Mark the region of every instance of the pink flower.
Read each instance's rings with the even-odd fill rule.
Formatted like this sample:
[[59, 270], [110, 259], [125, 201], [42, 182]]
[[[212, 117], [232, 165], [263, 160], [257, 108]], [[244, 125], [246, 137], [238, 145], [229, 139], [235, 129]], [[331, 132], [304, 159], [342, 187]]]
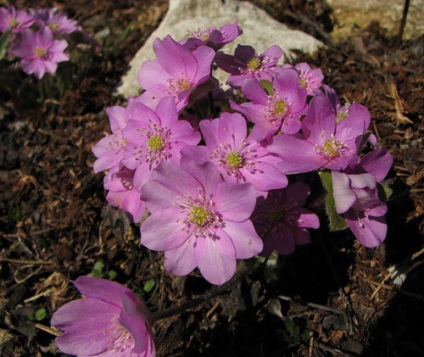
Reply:
[[17, 33], [21, 32], [25, 29], [29, 28], [34, 22], [34, 18], [28, 14], [25, 10], [17, 10], [13, 6], [6, 8], [0, 8], [0, 34], [11, 28], [13, 33]]
[[371, 248], [379, 245], [384, 241], [387, 231], [386, 221], [384, 216], [387, 211], [387, 207], [385, 203], [381, 201], [378, 195], [377, 183], [382, 181], [387, 174], [393, 162], [392, 156], [385, 149], [377, 149], [361, 158], [360, 162], [347, 168], [344, 172], [332, 171], [333, 192], [337, 213], [342, 215], [346, 220], [349, 227], [359, 241], [366, 247]]
[[310, 236], [307, 228], [318, 228], [320, 224], [317, 216], [307, 209], [303, 208], [310, 193], [309, 186], [301, 182], [296, 182], [283, 189], [270, 191], [264, 203], [257, 208], [252, 216], [252, 220], [258, 233], [263, 238], [264, 249], [261, 255], [269, 257], [275, 249], [279, 254], [286, 255], [292, 254], [295, 249], [295, 245], [302, 245], [310, 242]]
[[165, 251], [165, 266], [168, 271], [176, 275], [187, 275], [197, 266], [205, 279], [214, 284], [220, 285], [226, 282], [234, 275], [236, 268], [236, 259], [248, 259], [262, 251], [262, 241], [256, 233], [249, 218], [255, 208], [256, 200], [256, 190], [252, 184], [232, 184], [223, 181], [215, 166], [209, 162], [199, 164], [191, 160], [183, 162], [183, 167], [167, 162], [161, 163], [153, 173], [151, 181], [141, 188], [141, 196], [151, 214], [141, 226], [141, 243], [150, 249], [158, 251]]
[[192, 128], [188, 122], [184, 120], [178, 120], [178, 115], [175, 102], [172, 96], [167, 96], [160, 101], [155, 111], [141, 103], [135, 103], [131, 118], [122, 133], [124, 139], [128, 143], [124, 151], [122, 163], [128, 168], [135, 171], [134, 181], [134, 185], [138, 190], [149, 180], [152, 170], [160, 163], [164, 161], [170, 161], [178, 163], [181, 156], [180, 151], [186, 146], [197, 145], [200, 140], [200, 134]]
[[235, 51], [234, 56], [218, 52], [215, 59], [218, 66], [223, 70], [231, 74], [228, 79], [227, 83], [235, 87], [241, 87], [245, 79], [251, 78], [271, 80], [275, 74], [281, 71], [281, 67], [277, 67], [277, 62], [283, 54], [283, 50], [278, 46], [275, 45], [268, 48], [265, 52], [260, 55], [256, 52], [254, 48], [250, 46], [238, 45]]
[[311, 69], [311, 67], [306, 63], [300, 63], [295, 65], [295, 67], [299, 72], [300, 79], [299, 84], [304, 87], [307, 91], [307, 95], [314, 95], [314, 93], [321, 85], [324, 77], [320, 68]]
[[292, 69], [285, 69], [279, 74], [275, 75], [273, 82], [273, 93], [269, 95], [261, 86], [258, 80], [254, 79], [248, 79], [243, 83], [242, 90], [243, 95], [251, 101], [239, 105], [234, 102], [231, 102], [232, 109], [239, 111], [255, 124], [253, 131], [253, 136], [260, 140], [268, 138], [276, 133], [280, 130], [286, 134], [295, 134], [300, 130], [301, 124], [299, 119], [305, 112], [307, 108], [306, 100], [307, 96], [306, 90], [299, 84], [299, 76], [296, 70]]
[[29, 29], [22, 31], [22, 40], [12, 48], [12, 54], [21, 58], [21, 65], [24, 72], [28, 74], [34, 74], [40, 80], [43, 76], [47, 72], [54, 76], [59, 62], [67, 61], [70, 58], [64, 53], [64, 49], [68, 46], [66, 40], [55, 40], [51, 31], [48, 27], [46, 27], [36, 32]]
[[69, 34], [75, 31], [79, 31], [82, 29], [77, 25], [77, 21], [68, 18], [67, 15], [56, 8], [52, 8], [50, 9], [31, 9], [30, 11], [39, 27], [42, 28], [45, 26], [49, 27], [53, 34], [59, 34], [64, 35]]
[[339, 170], [347, 167], [351, 159], [356, 158], [360, 142], [370, 123], [370, 115], [367, 109], [358, 103], [354, 103], [349, 107], [348, 114], [339, 122], [327, 96], [321, 94], [313, 97], [309, 105], [308, 112], [301, 125], [302, 133], [291, 135], [282, 134], [273, 137], [273, 141], [268, 147], [269, 151], [279, 156], [284, 162], [281, 168], [285, 174], [293, 174], [313, 171], [323, 167], [332, 170]]
[[92, 277], [80, 277], [73, 283], [85, 297], [68, 303], [57, 310], [52, 317], [51, 324], [64, 331], [62, 335], [56, 338], [56, 344], [63, 353], [81, 356], [90, 356], [107, 357], [111, 356], [130, 357], [155, 357], [155, 348], [148, 320], [148, 312], [143, 302], [127, 287], [115, 282]]
[[190, 37], [180, 42], [182, 44], [188, 49], [192, 50], [202, 45], [206, 45], [212, 47], [215, 51], [221, 48], [225, 45], [231, 42], [243, 33], [242, 29], [237, 22], [233, 24], [228, 24], [221, 26], [218, 30], [216, 27], [212, 26], [194, 31], [189, 31]]
[[158, 59], [145, 62], [140, 69], [138, 76], [138, 81], [140, 85], [145, 91], [141, 96], [143, 103], [154, 109], [159, 101], [166, 96], [172, 95], [175, 99], [178, 111], [182, 110], [187, 104], [190, 95], [196, 87], [205, 82], [209, 79], [211, 71], [211, 64], [216, 52], [213, 49], [206, 46], [201, 46], [191, 51], [175, 41], [169, 35], [162, 40], [158, 39], [154, 41], [153, 47]]
[[220, 118], [209, 120], [202, 120], [200, 123], [200, 128], [207, 146], [186, 147], [182, 152], [184, 155], [188, 156], [195, 160], [202, 162], [210, 161], [214, 163], [226, 181], [233, 183], [252, 183], [258, 191], [258, 195], [265, 195], [268, 190], [280, 188], [287, 186], [287, 177], [281, 173], [277, 167], [281, 160], [276, 156], [270, 154], [265, 145], [247, 135], [247, 128], [246, 121], [239, 113], [223, 113]]

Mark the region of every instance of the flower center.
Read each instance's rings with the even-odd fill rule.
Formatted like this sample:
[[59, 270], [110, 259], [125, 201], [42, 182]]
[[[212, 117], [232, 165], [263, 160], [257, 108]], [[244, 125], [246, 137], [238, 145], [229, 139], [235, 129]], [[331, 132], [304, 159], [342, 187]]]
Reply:
[[272, 107], [272, 111], [274, 115], [279, 115], [285, 113], [287, 108], [287, 105], [285, 101], [281, 99], [277, 99], [279, 100], [274, 101]]
[[284, 212], [285, 213], [284, 209], [275, 207], [277, 208], [275, 208], [271, 209], [268, 213], [268, 217], [267, 221], [271, 224], [277, 224], [283, 222], [284, 216], [285, 216]]
[[164, 141], [162, 137], [158, 135], [154, 135], [147, 140], [147, 145], [149, 150], [159, 150], [163, 149], [164, 145]]
[[243, 158], [241, 154], [238, 152], [234, 150], [233, 149], [226, 157], [226, 161], [229, 166], [233, 168], [239, 168], [241, 167], [243, 162]]
[[59, 25], [55, 23], [50, 23], [49, 26], [52, 31], [57, 31], [59, 29]]
[[181, 208], [180, 212], [184, 218], [177, 220], [182, 222], [183, 226], [183, 231], [188, 234], [192, 234], [196, 237], [211, 238], [215, 238], [217, 229], [222, 226], [222, 219], [220, 215], [213, 210], [215, 205], [212, 194], [207, 200], [204, 196], [204, 191], [200, 186], [197, 191], [199, 193], [197, 198], [194, 198], [188, 195], [180, 198], [175, 204]]
[[248, 69], [252, 71], [254, 71], [260, 68], [261, 64], [261, 60], [257, 57], [252, 57], [252, 58], [248, 60], [247, 65]]
[[289, 104], [284, 100], [283, 100], [275, 89], [275, 92], [269, 99], [265, 108], [265, 117], [268, 125], [273, 126], [281, 123], [289, 108]]
[[189, 221], [190, 219], [190, 221], [198, 226], [203, 226], [207, 223], [209, 219], [211, 214], [207, 211], [205, 207], [201, 206], [193, 206], [190, 211]]
[[330, 138], [325, 141], [321, 146], [317, 146], [315, 149], [318, 153], [328, 159], [331, 159], [337, 157], [344, 157], [345, 152], [347, 149], [346, 145], [342, 142], [335, 138], [333, 134], [332, 134]]
[[35, 56], [36, 57], [41, 58], [45, 58], [47, 54], [47, 50], [43, 48], [36, 48], [34, 52]]
[[186, 90], [187, 90], [191, 88], [191, 84], [189, 80], [185, 78], [170, 78], [172, 79], [168, 79], [169, 87], [169, 91], [174, 94], [177, 95]]
[[10, 27], [14, 28], [18, 26], [19, 24], [18, 20], [17, 22], [16, 19], [11, 19], [9, 22]]

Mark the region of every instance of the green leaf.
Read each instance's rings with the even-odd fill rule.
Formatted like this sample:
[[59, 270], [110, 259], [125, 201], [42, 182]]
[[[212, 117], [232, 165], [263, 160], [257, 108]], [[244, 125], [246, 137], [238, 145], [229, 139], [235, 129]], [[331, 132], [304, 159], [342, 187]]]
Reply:
[[286, 328], [290, 335], [293, 336], [296, 334], [296, 325], [293, 319], [289, 316], [286, 316], [284, 320]]
[[387, 202], [388, 198], [390, 197], [392, 193], [392, 189], [391, 189], [386, 185], [382, 183], [378, 183], [377, 187], [378, 193], [379, 198], [384, 202]]
[[309, 341], [312, 336], [313, 338], [313, 331], [312, 331], [308, 329], [304, 329], [306, 330], [302, 333], [301, 338], [304, 342], [305, 342]]
[[334, 198], [333, 193], [333, 187], [331, 173], [330, 171], [321, 171], [319, 173], [322, 183], [324, 187], [327, 192], [326, 201], [326, 213], [329, 218], [330, 226], [330, 231], [336, 231], [343, 230], [347, 228], [347, 224], [344, 218], [337, 213], [336, 210]]
[[151, 279], [147, 281], [144, 285], [143, 290], [147, 293], [148, 293], [153, 289], [155, 285], [155, 280], [153, 279]]
[[38, 321], [40, 321], [47, 317], [47, 312], [45, 308], [42, 308], [38, 309], [35, 313], [35, 319]]
[[272, 96], [273, 94], [273, 86], [272, 82], [271, 82], [267, 80], [260, 80], [259, 82], [262, 88], [266, 91], [268, 95]]
[[3, 59], [7, 52], [7, 47], [9, 39], [12, 29], [10, 28], [4, 32], [0, 37], [0, 60]]
[[96, 261], [93, 268], [93, 271], [97, 271], [101, 273], [102, 272], [104, 267], [104, 263], [101, 261]]
[[110, 270], [108, 273], [108, 279], [110, 280], [114, 280], [117, 276], [117, 272], [114, 270]]

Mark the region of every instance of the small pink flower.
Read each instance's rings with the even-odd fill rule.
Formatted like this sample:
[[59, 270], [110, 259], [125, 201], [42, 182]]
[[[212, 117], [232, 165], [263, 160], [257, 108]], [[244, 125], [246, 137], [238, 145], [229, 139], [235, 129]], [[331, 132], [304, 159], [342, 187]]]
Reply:
[[216, 55], [215, 60], [218, 66], [223, 70], [231, 74], [227, 82], [229, 85], [236, 87], [241, 87], [245, 79], [252, 78], [270, 80], [272, 80], [273, 76], [281, 71], [281, 67], [277, 67], [277, 62], [283, 54], [283, 50], [278, 46], [275, 45], [270, 47], [261, 54], [258, 54], [252, 46], [238, 45], [233, 56], [219, 52]]
[[46, 26], [49, 27], [53, 34], [59, 34], [64, 35], [69, 34], [75, 31], [79, 31], [82, 29], [77, 25], [77, 21], [68, 18], [67, 15], [56, 8], [52, 8], [48, 9], [31, 9], [30, 12], [33, 16], [40, 29]]
[[47, 72], [54, 76], [59, 62], [68, 61], [69, 57], [64, 52], [64, 50], [68, 45], [65, 40], [55, 40], [51, 31], [48, 27], [46, 27], [36, 32], [26, 28], [22, 33], [22, 40], [12, 48], [12, 54], [21, 58], [21, 65], [24, 72], [28, 74], [33, 74], [40, 80], [43, 76]]
[[13, 33], [17, 33], [21, 32], [25, 29], [29, 28], [34, 22], [34, 18], [28, 14], [25, 10], [16, 10], [13, 6], [8, 8], [0, 8], [0, 34], [11, 28]]
[[109, 356], [132, 357], [155, 357], [155, 348], [148, 320], [148, 312], [143, 302], [127, 287], [115, 282], [97, 278], [84, 276], [79, 278], [73, 283], [86, 298], [72, 301], [58, 309], [54, 314], [51, 321], [52, 325], [64, 331], [62, 335], [56, 338], [56, 344], [63, 353], [80, 356], [95, 356], [104, 357]]

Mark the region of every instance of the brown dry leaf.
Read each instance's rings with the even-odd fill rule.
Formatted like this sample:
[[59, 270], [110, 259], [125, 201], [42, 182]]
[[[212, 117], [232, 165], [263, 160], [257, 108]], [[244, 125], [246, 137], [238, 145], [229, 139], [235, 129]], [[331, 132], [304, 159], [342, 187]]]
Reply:
[[398, 91], [396, 85], [393, 81], [390, 80], [386, 82], [388, 86], [390, 91], [390, 97], [394, 99], [394, 103], [396, 112], [396, 114], [394, 114], [394, 118], [398, 125], [399, 124], [411, 124], [414, 122], [411, 120], [403, 114], [405, 111], [404, 106], [405, 108], [405, 104], [402, 98], [399, 96]]

